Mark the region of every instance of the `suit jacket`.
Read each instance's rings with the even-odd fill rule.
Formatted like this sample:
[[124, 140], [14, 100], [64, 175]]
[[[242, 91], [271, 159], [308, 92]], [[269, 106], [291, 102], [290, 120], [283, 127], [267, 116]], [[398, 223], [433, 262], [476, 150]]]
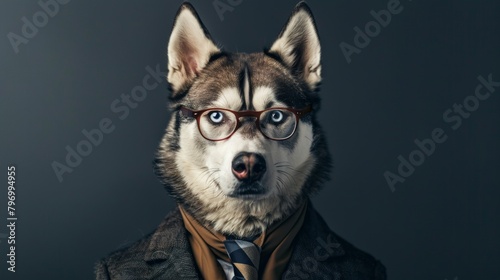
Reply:
[[[150, 279], [173, 280], [188, 279], [193, 280], [201, 278], [194, 260], [187, 233], [180, 213], [177, 209], [167, 215], [156, 231], [133, 244], [129, 247], [113, 253], [96, 264], [96, 279], [116, 279], [125, 280]], [[386, 280], [385, 266], [368, 254], [358, 249], [332, 232], [310, 203], [304, 223], [294, 242], [295, 244], [291, 258], [282, 279], [294, 280], [305, 279], [363, 280]]]

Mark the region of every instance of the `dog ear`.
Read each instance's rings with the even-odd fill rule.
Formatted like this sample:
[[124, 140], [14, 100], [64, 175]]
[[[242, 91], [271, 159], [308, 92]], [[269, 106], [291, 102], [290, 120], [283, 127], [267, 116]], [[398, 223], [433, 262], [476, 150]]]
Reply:
[[212, 55], [221, 52], [212, 40], [210, 35], [201, 21], [193, 6], [186, 2], [180, 7], [176, 16], [172, 32], [169, 40], [168, 49], [168, 75], [167, 79], [171, 86], [174, 94], [190, 85], [194, 79], [206, 65]]
[[286, 65], [291, 68], [293, 72], [304, 80], [309, 86], [311, 90], [315, 90], [321, 80], [321, 61], [320, 63], [321, 51], [320, 42], [315, 23], [311, 10], [305, 2], [300, 2], [295, 8], [287, 23], [282, 30], [278, 38], [273, 44], [268, 52], [279, 56]]

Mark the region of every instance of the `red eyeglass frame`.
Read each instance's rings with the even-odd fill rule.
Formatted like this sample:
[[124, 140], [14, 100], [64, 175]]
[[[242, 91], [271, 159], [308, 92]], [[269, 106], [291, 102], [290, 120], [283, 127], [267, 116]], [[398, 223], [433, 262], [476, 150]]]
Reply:
[[[303, 117], [312, 111], [312, 106], [308, 105], [305, 109], [297, 109], [282, 107], [269, 108], [264, 110], [258, 111], [247, 110], [245, 111], [235, 111], [223, 108], [211, 108], [200, 110], [194, 110], [181, 106], [180, 110], [185, 117], [195, 118], [197, 122], [197, 126], [200, 133], [204, 138], [210, 141], [221, 141], [226, 140], [232, 136], [241, 126], [240, 118], [245, 117], [254, 117], [258, 129], [265, 138], [276, 141], [281, 141], [286, 140], [293, 136], [295, 132], [299, 122], [300, 118]], [[211, 139], [206, 137], [201, 130], [200, 125], [200, 118], [205, 111], [226, 111], [231, 113], [235, 115], [237, 123], [235, 127], [231, 133], [226, 137], [217, 140]], [[283, 138], [274, 138], [270, 137], [263, 133], [260, 127], [259, 122], [261, 114], [267, 111], [271, 111], [274, 110], [285, 110], [290, 112], [294, 114], [296, 119], [295, 125], [293, 130], [289, 137]]]

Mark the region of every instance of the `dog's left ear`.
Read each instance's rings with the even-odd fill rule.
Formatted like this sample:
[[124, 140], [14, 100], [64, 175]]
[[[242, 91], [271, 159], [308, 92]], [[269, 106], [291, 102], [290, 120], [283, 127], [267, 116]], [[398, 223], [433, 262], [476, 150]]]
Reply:
[[300, 2], [295, 8], [287, 23], [281, 32], [278, 38], [269, 50], [269, 53], [278, 55], [287, 66], [291, 68], [292, 72], [302, 78], [309, 86], [311, 90], [315, 90], [318, 84], [321, 80], [321, 61], [320, 63], [321, 51], [320, 42], [315, 23], [311, 10], [305, 2]]

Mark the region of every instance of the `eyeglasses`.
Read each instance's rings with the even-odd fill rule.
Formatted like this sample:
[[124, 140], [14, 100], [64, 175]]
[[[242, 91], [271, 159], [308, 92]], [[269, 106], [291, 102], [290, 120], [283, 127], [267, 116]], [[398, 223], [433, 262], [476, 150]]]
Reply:
[[180, 108], [182, 115], [186, 117], [196, 118], [199, 131], [204, 138], [208, 140], [215, 141], [225, 140], [231, 137], [234, 133], [242, 124], [241, 118], [248, 117], [255, 118], [255, 122], [257, 127], [266, 138], [278, 141], [289, 139], [294, 133], [297, 127], [300, 118], [312, 111], [312, 107], [308, 105], [305, 109], [299, 110], [288, 108], [271, 108], [260, 111], [235, 111], [219, 108], [213, 108], [196, 111], [183, 107]]

